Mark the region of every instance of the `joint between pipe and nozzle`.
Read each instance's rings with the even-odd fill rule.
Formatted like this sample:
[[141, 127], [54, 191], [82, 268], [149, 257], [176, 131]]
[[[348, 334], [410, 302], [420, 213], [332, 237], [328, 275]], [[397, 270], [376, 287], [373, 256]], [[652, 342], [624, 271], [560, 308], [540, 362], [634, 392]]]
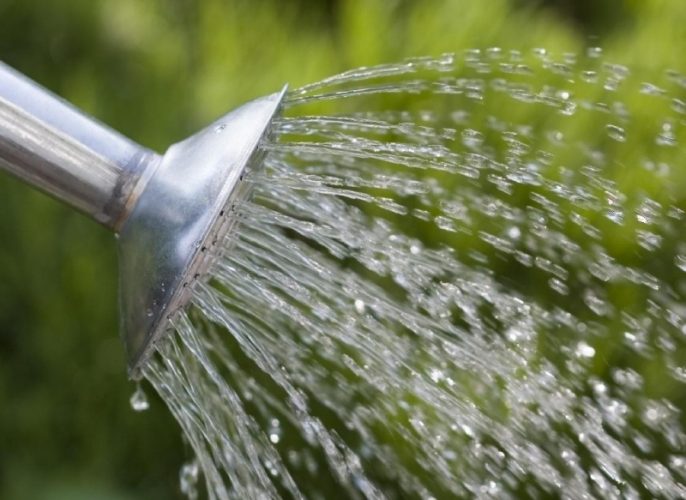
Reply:
[[4, 64], [0, 63], [0, 167], [39, 189], [85, 213], [115, 232], [120, 228], [135, 204], [140, 188], [159, 162], [159, 156], [85, 114]]

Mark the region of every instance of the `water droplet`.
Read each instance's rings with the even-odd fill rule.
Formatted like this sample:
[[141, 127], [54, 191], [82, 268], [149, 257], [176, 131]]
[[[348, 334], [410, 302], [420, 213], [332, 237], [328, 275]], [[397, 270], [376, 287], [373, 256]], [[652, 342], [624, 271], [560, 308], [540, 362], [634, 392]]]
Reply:
[[508, 341], [513, 342], [517, 342], [521, 340], [526, 340], [527, 335], [524, 331], [515, 327], [511, 327], [506, 330], [505, 335]]
[[665, 90], [660, 88], [653, 84], [648, 82], [644, 82], [641, 86], [640, 93], [648, 95], [659, 96], [666, 94]]
[[555, 144], [563, 144], [564, 140], [564, 135], [561, 131], [557, 130], [553, 130], [546, 133], [546, 136], [550, 141], [551, 142]]
[[624, 215], [622, 211], [618, 209], [611, 209], [606, 211], [606, 217], [613, 222], [620, 225], [623, 223]]
[[452, 120], [455, 124], [462, 125], [469, 123], [470, 117], [470, 112], [463, 110], [459, 110], [451, 112], [450, 116]]
[[462, 424], [461, 427], [464, 433], [468, 436], [473, 438], [476, 435], [474, 431], [470, 426], [466, 424]]
[[674, 98], [672, 102], [672, 109], [676, 112], [680, 114], [686, 114], [686, 101], [683, 100], [678, 98]]
[[596, 71], [587, 70], [582, 72], [581, 75], [582, 80], [588, 83], [597, 83], [598, 79], [598, 75]]
[[437, 58], [428, 66], [441, 72], [451, 72], [454, 68], [455, 58], [454, 54], [450, 53], [446, 53]]
[[434, 219], [437, 226], [442, 230], [452, 232], [456, 232], [455, 226], [452, 220], [444, 216], [438, 216]]
[[216, 125], [213, 132], [218, 133], [216, 134], [223, 132], [227, 127], [227, 125], [223, 123]]
[[149, 407], [149, 401], [139, 382], [138, 382], [135, 392], [134, 392], [130, 399], [130, 404], [133, 410], [139, 412], [146, 411]]
[[584, 292], [582, 297], [587, 306], [596, 314], [599, 316], [605, 316], [609, 314], [611, 306], [590, 289], [586, 289]]
[[647, 197], [639, 206], [636, 211], [636, 218], [639, 223], [644, 224], [652, 224], [656, 220], [660, 213], [662, 208], [659, 203]]
[[653, 425], [665, 418], [665, 414], [662, 408], [655, 404], [651, 404], [644, 410], [644, 421], [649, 425]]
[[622, 127], [612, 124], [608, 124], [606, 127], [608, 134], [608, 136], [616, 141], [621, 142], [626, 142], [626, 136], [625, 131]]
[[577, 104], [572, 101], [568, 101], [564, 103], [560, 109], [560, 112], [564, 115], [569, 116], [573, 115], [576, 112], [577, 108]]
[[562, 295], [566, 295], [569, 293], [569, 289], [565, 283], [559, 279], [554, 277], [549, 280], [549, 285], [553, 290]]
[[508, 237], [514, 240], [518, 240], [521, 236], [521, 232], [520, 228], [516, 226], [511, 226], [507, 231], [507, 233]]
[[595, 394], [597, 395], [601, 395], [607, 393], [607, 385], [599, 381], [595, 381], [593, 384], [593, 389]]
[[354, 306], [357, 313], [362, 314], [364, 313], [366, 309], [366, 305], [364, 301], [360, 299], [356, 299], [354, 302]]
[[471, 129], [465, 129], [462, 134], [462, 141], [465, 146], [472, 149], [478, 149], [482, 145], [484, 140], [483, 135], [479, 132], [475, 130]]
[[677, 141], [673, 129], [673, 124], [669, 122], [664, 122], [661, 128], [661, 131], [656, 138], [656, 144], [660, 146], [672, 147], [677, 145]]
[[532, 50], [533, 54], [537, 56], [537, 57], [544, 58], [547, 54], [548, 53], [546, 49], [541, 47], [537, 47]]
[[649, 231], [641, 230], [637, 231], [638, 242], [641, 247], [649, 251], [657, 250], [660, 246], [662, 239], [660, 235], [653, 233]]
[[492, 59], [498, 59], [502, 57], [502, 49], [499, 47], [491, 47], [486, 50], [488, 56]]
[[199, 474], [199, 466], [196, 459], [190, 462], [185, 464], [181, 467], [179, 478], [181, 492], [190, 500], [195, 500], [198, 498], [197, 485]]
[[429, 373], [429, 375], [431, 379], [434, 383], [437, 383], [444, 379], [444, 373], [440, 370], [436, 368], [432, 368]]
[[274, 444], [278, 444], [280, 440], [280, 438], [279, 434], [273, 432], [269, 434], [269, 438], [270, 442]]
[[577, 345], [575, 352], [575, 356], [582, 358], [592, 358], [596, 353], [595, 349], [584, 341], [580, 341]]
[[601, 47], [588, 47], [587, 50], [587, 56], [590, 58], [600, 58], [602, 55], [603, 51]]

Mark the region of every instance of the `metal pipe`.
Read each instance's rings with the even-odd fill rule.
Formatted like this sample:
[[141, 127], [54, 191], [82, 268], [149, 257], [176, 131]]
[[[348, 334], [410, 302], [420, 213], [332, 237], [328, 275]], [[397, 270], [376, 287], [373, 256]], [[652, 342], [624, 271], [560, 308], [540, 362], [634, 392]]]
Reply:
[[0, 167], [32, 185], [85, 213], [112, 230], [118, 230], [130, 212], [135, 200], [131, 199], [137, 183], [147, 169], [159, 161], [159, 156], [81, 112], [69, 104], [6, 65], [0, 62]]

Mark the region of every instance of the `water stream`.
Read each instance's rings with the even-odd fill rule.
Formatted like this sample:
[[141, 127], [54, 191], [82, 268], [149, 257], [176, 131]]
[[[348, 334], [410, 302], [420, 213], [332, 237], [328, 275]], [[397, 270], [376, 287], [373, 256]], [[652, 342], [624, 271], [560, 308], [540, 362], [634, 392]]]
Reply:
[[686, 203], [686, 76], [674, 71], [648, 73], [606, 62], [600, 50], [554, 56], [541, 49], [532, 54], [492, 49], [353, 70], [292, 92], [263, 149], [265, 160], [250, 169], [251, 198], [238, 208], [239, 228], [227, 237], [209, 282], [196, 285], [192, 307], [173, 319], [173, 330], [144, 373], [176, 417], [195, 456], [181, 471], [182, 491], [191, 498], [357, 498], [686, 497], [686, 299], [686, 239], [682, 236]]

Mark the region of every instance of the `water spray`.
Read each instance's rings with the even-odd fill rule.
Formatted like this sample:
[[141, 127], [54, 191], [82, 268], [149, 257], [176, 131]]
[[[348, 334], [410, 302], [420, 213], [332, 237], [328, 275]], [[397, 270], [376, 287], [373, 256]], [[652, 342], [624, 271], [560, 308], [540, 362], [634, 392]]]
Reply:
[[[674, 70], [647, 77], [598, 57], [553, 56], [539, 48], [529, 56], [496, 48], [354, 69], [295, 90], [252, 101], [159, 156], [80, 114], [11, 70], [0, 66], [0, 157], [9, 171], [82, 210], [119, 235], [122, 325], [132, 378], [145, 377], [174, 415], [196, 456], [181, 471], [181, 489], [190, 495], [200, 472], [209, 498], [439, 498], [567, 496], [571, 498], [686, 498], [686, 470], [683, 398], [686, 381], [686, 263], [684, 178], [677, 166], [684, 163], [686, 75]], [[308, 115], [297, 107], [327, 100], [341, 107], [328, 115]], [[136, 411], [148, 407], [138, 390], [131, 402]]]
[[278, 112], [286, 90], [253, 100], [232, 111], [190, 137], [170, 146], [163, 156], [136, 143], [88, 116], [6, 65], [0, 63], [0, 168], [86, 214], [114, 232], [118, 236], [120, 325], [131, 378], [140, 378], [140, 370], [167, 329], [169, 318], [189, 301], [192, 285], [205, 274], [212, 260], [213, 248], [235, 223], [234, 209], [246, 192], [242, 177], [247, 166], [259, 160], [259, 143], [268, 135], [271, 121]]

